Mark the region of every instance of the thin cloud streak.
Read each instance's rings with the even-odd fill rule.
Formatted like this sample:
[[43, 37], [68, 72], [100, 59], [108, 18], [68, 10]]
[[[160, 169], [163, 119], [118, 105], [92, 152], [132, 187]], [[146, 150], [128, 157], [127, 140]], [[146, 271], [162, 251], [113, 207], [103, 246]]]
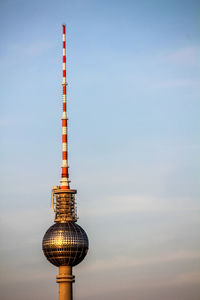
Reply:
[[46, 52], [53, 47], [53, 43], [48, 41], [32, 41], [31, 43], [21, 44], [23, 43], [18, 44], [14, 44], [10, 45], [9, 50], [10, 53], [15, 53], [15, 55], [20, 56], [32, 57], [39, 56]]
[[159, 50], [154, 59], [156, 60], [160, 63], [164, 63], [177, 64], [180, 66], [181, 65], [186, 67], [190, 66], [195, 67], [199, 64], [200, 64], [200, 45], [189, 45], [176, 49], [164, 50]]
[[170, 62], [179, 64], [197, 66], [200, 62], [200, 46], [188, 46], [178, 50], [173, 53], [170, 54], [167, 58], [168, 61]]
[[190, 205], [190, 199], [186, 199], [178, 198], [164, 198], [149, 196], [140, 196], [142, 195], [134, 196], [124, 196], [126, 195], [119, 196], [115, 196], [111, 196], [108, 198], [101, 199], [101, 205], [90, 205], [89, 210], [87, 207], [83, 206], [81, 210], [81, 215], [85, 217], [89, 216], [95, 217], [100, 216], [121, 214], [135, 212], [158, 212], [156, 213], [162, 212], [185, 211], [198, 211], [200, 206]]
[[135, 267], [140, 266], [154, 265], [159, 264], [173, 263], [179, 261], [195, 260], [199, 260], [200, 258], [200, 253], [196, 251], [179, 251], [175, 253], [172, 253], [158, 257], [150, 257], [134, 259], [133, 257], [122, 256], [111, 258], [113, 259], [94, 261], [92, 264], [84, 266], [84, 270], [80, 270], [80, 271], [95, 272], [103, 272], [106, 270], [112, 270], [124, 268], [126, 269]]
[[174, 79], [158, 80], [152, 83], [152, 87], [161, 89], [164, 88], [173, 88], [188, 87], [195, 88], [199, 87], [200, 83], [200, 79], [193, 79], [187, 78], [189, 79]]

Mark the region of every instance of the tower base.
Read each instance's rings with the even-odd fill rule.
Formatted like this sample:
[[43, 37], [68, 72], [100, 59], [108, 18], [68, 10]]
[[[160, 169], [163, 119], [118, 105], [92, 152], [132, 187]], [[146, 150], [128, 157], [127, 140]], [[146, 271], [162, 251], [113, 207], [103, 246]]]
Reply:
[[59, 275], [55, 278], [57, 279], [57, 283], [59, 283], [59, 300], [73, 300], [73, 292], [72, 283], [75, 282], [75, 276], [72, 275], [72, 267], [70, 266], [59, 266]]

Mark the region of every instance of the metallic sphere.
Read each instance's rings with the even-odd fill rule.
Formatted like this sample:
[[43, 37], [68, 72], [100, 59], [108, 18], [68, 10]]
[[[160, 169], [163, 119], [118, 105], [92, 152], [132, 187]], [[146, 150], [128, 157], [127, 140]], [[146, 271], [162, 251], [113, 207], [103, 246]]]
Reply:
[[47, 231], [44, 236], [42, 245], [44, 254], [51, 263], [56, 266], [74, 266], [78, 264], [83, 260], [87, 253], [88, 249], [89, 241], [88, 243], [88, 238], [85, 232], [80, 226], [73, 222], [70, 221], [65, 223], [57, 223], [50, 227]]

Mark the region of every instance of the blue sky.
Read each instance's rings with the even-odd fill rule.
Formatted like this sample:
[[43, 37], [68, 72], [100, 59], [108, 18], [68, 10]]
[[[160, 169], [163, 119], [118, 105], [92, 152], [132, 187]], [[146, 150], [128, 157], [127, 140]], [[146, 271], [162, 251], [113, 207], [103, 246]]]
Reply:
[[100, 299], [171, 300], [175, 299], [190, 300], [199, 300], [199, 214], [199, 108], [200, 58], [199, 19], [200, 9], [198, 1], [31, 1], [2, 1], [0, 5], [0, 45], [1, 85], [0, 96], [1, 102], [0, 121], [2, 146], [1, 150], [1, 238], [2, 242], [1, 253], [1, 289], [4, 300], [40, 299], [44, 297], [52, 300], [57, 298], [57, 288], [55, 280], [57, 269], [46, 261], [41, 250], [41, 240], [48, 227], [53, 224], [53, 215], [50, 210], [51, 186], [59, 184], [61, 160], [62, 58], [62, 22], [67, 26], [67, 58], [70, 174], [72, 187], [78, 190], [77, 200], [79, 219], [78, 223], [87, 231], [90, 241], [90, 250], [84, 262], [73, 269], [77, 279], [74, 288], [77, 299]]

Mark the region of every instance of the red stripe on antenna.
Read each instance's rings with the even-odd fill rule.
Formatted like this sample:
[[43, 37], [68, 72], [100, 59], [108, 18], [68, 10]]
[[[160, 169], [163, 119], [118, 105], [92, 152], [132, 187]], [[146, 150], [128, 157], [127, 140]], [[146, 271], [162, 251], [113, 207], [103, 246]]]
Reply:
[[68, 120], [64, 119], [62, 121], [62, 127], [67, 127], [67, 121]]
[[62, 142], [67, 142], [67, 135], [63, 135], [62, 138]]
[[62, 154], [63, 160], [67, 160], [67, 152], [63, 152], [63, 156]]

